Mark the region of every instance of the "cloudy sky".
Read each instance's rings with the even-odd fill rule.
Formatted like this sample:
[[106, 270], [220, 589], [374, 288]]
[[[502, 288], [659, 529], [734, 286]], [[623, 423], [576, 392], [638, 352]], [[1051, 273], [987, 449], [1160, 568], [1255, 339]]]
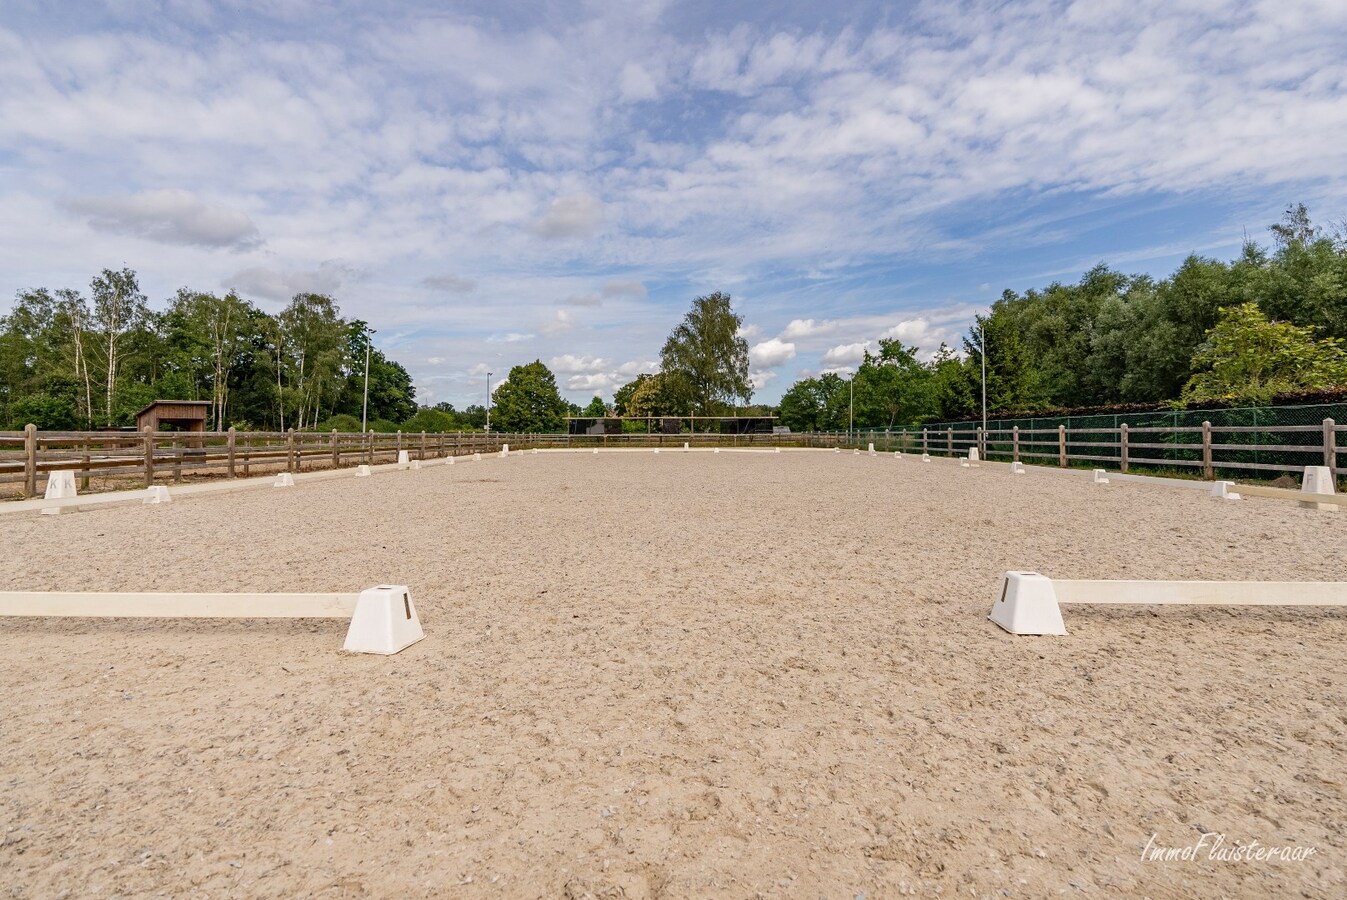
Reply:
[[726, 290], [745, 319], [759, 399], [772, 401], [800, 375], [854, 365], [869, 340], [894, 335], [929, 352], [958, 335], [1001, 291], [1072, 280], [1100, 260], [1132, 272], [1167, 273], [1189, 252], [1231, 258], [1246, 233], [1259, 240], [1289, 202], [1304, 201], [1323, 218], [1347, 215], [1347, 4], [1339, 0], [1031, 0], [1027, 2], [562, 2], [359, 3], [334, 0], [4, 1], [0, 12], [0, 310], [24, 287], [83, 287], [101, 267], [131, 266], [158, 304], [180, 287], [236, 291], [274, 312], [297, 290], [330, 292], [348, 315], [371, 320], [380, 346], [412, 371], [422, 401], [481, 402], [484, 372], [542, 358], [577, 402], [653, 369], [663, 340], [696, 295]]

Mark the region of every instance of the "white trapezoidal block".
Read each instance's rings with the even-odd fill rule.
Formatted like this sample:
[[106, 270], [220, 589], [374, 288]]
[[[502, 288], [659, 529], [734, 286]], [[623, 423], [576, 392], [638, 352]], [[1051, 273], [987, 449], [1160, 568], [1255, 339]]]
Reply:
[[875, 447], [872, 441], [868, 445], [868, 451], [867, 449], [868, 454], [872, 456], [876, 455]]
[[147, 505], [165, 503], [171, 502], [172, 498], [168, 488], [161, 485], [153, 485], [147, 488], [143, 504]]
[[62, 499], [75, 497], [77, 493], [73, 470], [62, 470], [49, 473], [47, 481], [44, 499]]
[[853, 455], [860, 455], [861, 450], [860, 452], [859, 448], [855, 448], [853, 452]]
[[894, 457], [901, 460], [903, 457], [903, 453], [900, 451], [894, 451]]
[[1022, 475], [1027, 474], [1024, 465], [1020, 462], [1016, 461], [1011, 463], [1011, 472], [1015, 475]]
[[1237, 484], [1232, 481], [1218, 481], [1213, 484], [1212, 495], [1214, 498], [1227, 500], [1238, 500], [1242, 499], [1240, 494], [1232, 490]]
[[351, 652], [382, 654], [393, 654], [422, 639], [424, 633], [406, 585], [382, 585], [362, 591], [357, 600], [343, 648]]
[[721, 448], [717, 447], [713, 449], [713, 453], [719, 454], [720, 450], [720, 449]]
[[482, 457], [480, 453], [474, 453], [472, 457], [473, 461], [480, 461]]
[[370, 477], [371, 471], [370, 466], [366, 464], [361, 464], [356, 467], [355, 476], [358, 477]]
[[1096, 484], [1110, 484], [1106, 470], [1102, 469], [1094, 469], [1092, 472], [1092, 481]]
[[500, 452], [500, 456], [503, 458], [508, 458], [510, 454], [509, 445], [504, 443]]
[[975, 447], [970, 447], [967, 458], [970, 464], [978, 463], [980, 460], [979, 450]]
[[780, 447], [776, 447], [775, 449], [774, 447], [774, 452], [779, 454], [781, 452], [781, 448]]
[[62, 507], [58, 506], [54, 506], [50, 507], [45, 507], [40, 510], [41, 515], [60, 515], [62, 512]]
[[[1301, 489], [1303, 493], [1332, 494], [1337, 493], [1332, 471], [1326, 466], [1305, 466]], [[1299, 501], [1302, 507], [1328, 512], [1336, 511], [1337, 507], [1332, 504], [1320, 503], [1312, 501]]]
[[835, 446], [834, 451], [834, 453], [840, 453], [840, 448], [836, 448]]
[[593, 450], [593, 455], [599, 455], [599, 451], [597, 448]]
[[922, 463], [931, 463], [931, 458], [928, 453], [922, 453]]
[[683, 447], [684, 451], [689, 449], [689, 445], [688, 441], [683, 443]]
[[277, 474], [273, 482], [273, 487], [281, 488], [282, 487], [293, 487], [295, 484], [294, 479], [292, 474], [287, 472]]
[[533, 448], [531, 451], [532, 456], [533, 455], [538, 455], [539, 451], [537, 448]]
[[407, 468], [410, 464], [409, 452], [405, 450], [398, 451], [397, 464], [400, 468]]
[[410, 469], [414, 470], [418, 470], [422, 468], [422, 464], [421, 460], [417, 459], [418, 460], [411, 460], [410, 464]]
[[965, 468], [969, 468], [971, 464], [965, 459], [960, 459], [960, 466]]
[[1052, 580], [1036, 572], [1006, 572], [1003, 577], [1002, 590], [989, 616], [990, 620], [1011, 634], [1022, 635], [1067, 635]]

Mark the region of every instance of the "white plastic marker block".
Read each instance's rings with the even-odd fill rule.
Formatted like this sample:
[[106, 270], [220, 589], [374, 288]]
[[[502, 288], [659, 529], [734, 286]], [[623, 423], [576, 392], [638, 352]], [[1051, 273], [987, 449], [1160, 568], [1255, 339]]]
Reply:
[[683, 447], [684, 451], [689, 449], [689, 445], [688, 441], [683, 443]]
[[970, 447], [967, 458], [970, 464], [975, 464], [981, 461], [978, 449], [975, 447]]
[[1020, 462], [1016, 461], [1011, 463], [1011, 472], [1015, 475], [1022, 475], [1027, 474], [1024, 465]]
[[158, 485], [153, 485], [147, 488], [143, 504], [145, 505], [165, 503], [171, 502], [172, 499], [169, 490], [166, 486]]
[[273, 487], [293, 487], [295, 484], [293, 474], [286, 472], [277, 474], [273, 482]]
[[455, 465], [455, 457], [451, 455], [446, 458], [446, 465]]
[[356, 467], [355, 477], [370, 477], [371, 473], [370, 465], [362, 464]]
[[894, 451], [894, 457], [900, 460], [904, 457], [901, 451]]
[[860, 452], [859, 448], [855, 448], [853, 452], [853, 455], [860, 455], [861, 450]]
[[424, 633], [406, 585], [383, 585], [362, 591], [357, 600], [343, 648], [351, 652], [392, 655], [422, 639]]
[[533, 455], [538, 455], [539, 451], [537, 448], [533, 448], [531, 451], [532, 456]]
[[62, 507], [57, 506], [41, 508], [40, 513], [43, 515], [60, 515], [62, 512]]
[[597, 448], [593, 450], [593, 455], [599, 455], [599, 451]]
[[1067, 635], [1052, 580], [1036, 572], [1005, 572], [1001, 592], [988, 618], [1009, 633], [1017, 635]]
[[67, 470], [49, 472], [44, 499], [62, 499], [75, 497], [77, 493], [73, 471]]
[[422, 464], [421, 460], [417, 459], [418, 460], [411, 460], [410, 465], [411, 470], [418, 470], [422, 468]]
[[652, 451], [656, 454], [657, 454], [661, 451], [657, 448]]
[[874, 445], [871, 441], [868, 445], [868, 455], [873, 456], [877, 455], [876, 454]]
[[834, 448], [834, 453], [840, 453], [840, 448]]
[[967, 459], [960, 459], [960, 466], [965, 468], [969, 468], [970, 464]]
[[1106, 470], [1100, 469], [1094, 469], [1092, 473], [1092, 481], [1096, 484], [1110, 484]]
[[503, 444], [499, 455], [503, 458], [508, 458], [510, 454], [509, 448], [509, 444]]
[[1218, 481], [1213, 484], [1212, 495], [1214, 498], [1227, 500], [1238, 500], [1242, 499], [1240, 494], [1233, 490], [1236, 484], [1234, 481]]
[[473, 461], [480, 461], [482, 457], [480, 453], [474, 453], [472, 457]]
[[781, 448], [777, 446], [774, 450], [774, 452], [779, 454], [781, 452]]
[[[1331, 470], [1326, 466], [1305, 466], [1301, 490], [1305, 493], [1330, 494], [1336, 493], [1336, 487]], [[1302, 507], [1328, 512], [1336, 511], [1336, 505], [1307, 501], [1299, 501]]]
[[408, 468], [410, 464], [409, 452], [405, 450], [398, 451], [397, 465], [401, 468]]
[[931, 463], [931, 458], [928, 453], [922, 453], [922, 463]]
[[718, 454], [720, 451], [720, 447], [715, 447], [717, 448], [713, 448], [713, 453]]

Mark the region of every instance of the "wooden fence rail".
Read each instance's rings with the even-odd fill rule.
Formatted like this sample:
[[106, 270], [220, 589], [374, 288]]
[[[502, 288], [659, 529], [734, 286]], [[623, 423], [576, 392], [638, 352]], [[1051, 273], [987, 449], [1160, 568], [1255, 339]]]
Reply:
[[[1194, 469], [1209, 480], [1219, 473], [1256, 472], [1298, 472], [1304, 465], [1326, 465], [1337, 475], [1347, 473], [1346, 427], [1326, 418], [1321, 424], [1262, 427], [1250, 426], [1104, 427], [1006, 428], [958, 432], [953, 429], [911, 428], [828, 433], [727, 435], [715, 434], [662, 434], [578, 435], [555, 434], [268, 432], [230, 430], [222, 433], [154, 432], [41, 432], [31, 426], [20, 432], [0, 432], [0, 485], [17, 484], [21, 496], [36, 496], [51, 471], [72, 470], [86, 492], [93, 476], [112, 487], [182, 480], [185, 476], [234, 478], [279, 471], [296, 472], [394, 461], [404, 449], [413, 460], [496, 452], [505, 444], [517, 449], [624, 447], [794, 446], [819, 448], [875, 446], [877, 450], [917, 452], [953, 456], [977, 447], [983, 458], [1055, 464], [1062, 467], [1086, 463], [1118, 466], [1124, 473], [1133, 467]], [[1249, 442], [1250, 434], [1268, 438], [1268, 443]]]

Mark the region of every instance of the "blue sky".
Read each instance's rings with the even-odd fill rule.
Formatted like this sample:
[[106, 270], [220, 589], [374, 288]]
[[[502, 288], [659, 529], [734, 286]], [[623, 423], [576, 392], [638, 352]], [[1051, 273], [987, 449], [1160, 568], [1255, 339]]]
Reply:
[[929, 352], [956, 339], [1001, 291], [1075, 280], [1096, 262], [1163, 276], [1190, 252], [1232, 258], [1246, 233], [1261, 241], [1287, 204], [1304, 200], [1321, 219], [1347, 216], [1347, 4], [1339, 0], [860, 3], [588, 2], [353, 3], [298, 0], [58, 3], [5, 0], [0, 22], [0, 305], [25, 287], [82, 287], [102, 267], [132, 266], [157, 304], [181, 287], [238, 292], [274, 312], [297, 290], [331, 292], [346, 314], [373, 322], [379, 346], [411, 370], [422, 402], [481, 402], [486, 372], [541, 358], [578, 403], [654, 369], [662, 341], [697, 295], [726, 290], [743, 316], [760, 400], [772, 401], [799, 376], [854, 366], [867, 342], [894, 335]]

